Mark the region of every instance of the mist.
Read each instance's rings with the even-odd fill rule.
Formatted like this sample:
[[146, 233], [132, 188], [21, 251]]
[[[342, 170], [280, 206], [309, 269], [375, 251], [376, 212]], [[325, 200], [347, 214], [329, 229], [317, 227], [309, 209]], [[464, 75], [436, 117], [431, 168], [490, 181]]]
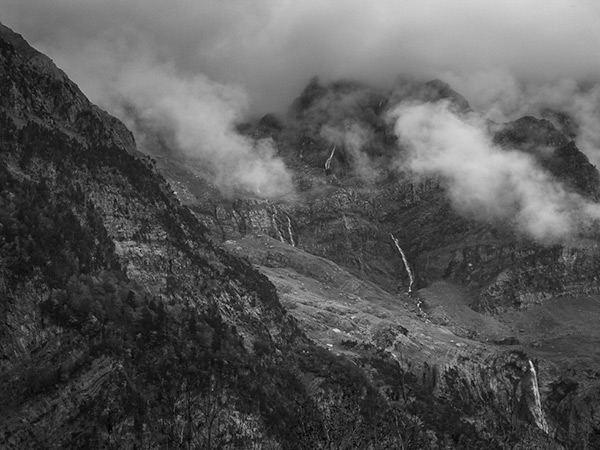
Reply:
[[506, 0], [502, 1], [482, 0], [380, 0], [370, 4], [357, 0], [226, 0], [176, 0], [167, 4], [158, 0], [117, 0], [109, 2], [86, 0], [3, 0], [1, 20], [51, 56], [86, 89], [97, 75], [77, 69], [87, 54], [81, 50], [92, 42], [116, 41], [123, 50], [134, 46], [136, 41], [143, 41], [160, 62], [170, 61], [177, 72], [195, 75], [202, 73], [213, 81], [241, 86], [249, 95], [252, 110], [260, 114], [271, 111], [283, 111], [311, 77], [317, 75], [323, 80], [354, 79], [377, 85], [390, 84], [401, 74], [425, 79], [468, 76], [487, 71], [506, 72], [522, 81], [537, 82], [570, 79], [580, 82], [598, 81], [600, 73], [600, 59], [596, 56], [600, 43], [600, 3], [590, 0]]
[[[122, 5], [113, 11], [102, 5], [87, 5], [83, 14], [82, 4], [74, 5], [72, 10], [64, 11], [60, 8], [71, 2], [60, 2], [45, 11], [56, 29], [46, 29], [44, 20], [34, 25], [37, 31], [51, 33], [43, 36], [40, 42], [33, 40], [32, 44], [50, 55], [82, 89], [91, 100], [119, 118], [134, 132], [140, 150], [152, 154], [166, 154], [192, 165], [216, 187], [226, 194], [236, 190], [241, 190], [263, 198], [276, 198], [293, 194], [292, 175], [277, 154], [277, 149], [271, 139], [255, 139], [237, 132], [237, 126], [248, 118], [250, 102], [247, 92], [238, 85], [212, 79], [201, 71], [188, 71], [178, 67], [175, 59], [167, 56], [168, 50], [152, 32], [148, 33], [142, 27], [136, 28], [134, 19], [159, 21], [159, 17], [149, 18], [141, 4]], [[64, 20], [72, 29], [60, 25], [59, 20]], [[132, 26], [125, 26], [128, 18], [133, 20]], [[27, 19], [35, 20], [35, 14]], [[176, 31], [177, 24], [171, 23]]]
[[501, 148], [492, 143], [485, 120], [477, 113], [459, 114], [453, 111], [450, 103], [443, 101], [438, 103], [402, 104], [389, 113], [395, 123], [394, 128], [404, 152], [400, 152], [396, 164], [400, 169], [415, 177], [439, 177], [445, 185], [451, 204], [461, 214], [481, 220], [499, 220], [509, 224], [520, 233], [543, 243], [553, 243], [575, 237], [593, 221], [599, 218], [598, 207], [578, 194], [570, 191], [550, 174], [539, 166], [533, 156], [518, 150]]
[[[522, 81], [505, 71], [487, 71], [464, 76], [447, 75], [446, 77], [455, 89], [471, 99], [471, 106], [488, 118], [499, 123], [508, 122], [527, 115], [549, 119], [560, 131], [574, 131], [577, 146], [590, 160], [596, 167], [600, 166], [600, 84], [579, 83], [572, 79], [564, 79], [542, 82]], [[561, 130], [562, 124], [556, 122], [550, 113], [564, 114], [574, 125], [575, 130]]]
[[[0, 19], [49, 56], [97, 103], [134, 127], [139, 142], [145, 143], [144, 129], [151, 127], [159, 131], [163, 140], [181, 154], [207, 164], [222, 188], [240, 187], [269, 198], [291, 192], [291, 177], [272, 142], [264, 140], [257, 142], [236, 132], [236, 123], [269, 112], [284, 112], [315, 74], [325, 83], [340, 79], [354, 79], [379, 88], [393, 88], [399, 76], [425, 81], [439, 78], [449, 83], [486, 117], [501, 122], [525, 114], [540, 116], [548, 108], [569, 114], [578, 125], [577, 143], [595, 165], [600, 163], [599, 90], [600, 70], [600, 3], [590, 0], [506, 0], [501, 2], [489, 0], [380, 0], [370, 4], [357, 0], [176, 0], [167, 4], [158, 0], [3, 0]], [[568, 220], [540, 234], [559, 235], [572, 225]], [[514, 167], [519, 176], [527, 177], [525, 159]], [[556, 187], [555, 198], [569, 196]], [[527, 181], [534, 187], [551, 180]], [[356, 132], [350, 132], [351, 142], [357, 142]], [[552, 203], [560, 212], [563, 201]]]
[[145, 142], [158, 138], [167, 149], [203, 167], [203, 172], [209, 172], [211, 181], [222, 190], [243, 189], [261, 197], [270, 198], [285, 195], [293, 191], [291, 176], [270, 139], [255, 140], [236, 132], [235, 125], [243, 119], [248, 103], [245, 93], [239, 89], [212, 81], [201, 74], [185, 78], [170, 65], [157, 63], [150, 55], [140, 55], [133, 59], [115, 61], [110, 53], [107, 57], [95, 60], [105, 69], [111, 65], [114, 70], [113, 75], [107, 78], [111, 85], [100, 90], [105, 94], [99, 103], [124, 119], [137, 137], [142, 150], [153, 151]]
[[355, 175], [359, 176], [363, 181], [372, 182], [377, 178], [378, 172], [372, 163], [368, 155], [363, 149], [367, 142], [372, 138], [370, 130], [355, 122], [347, 122], [338, 127], [334, 127], [326, 125], [321, 128], [320, 135], [321, 136], [341, 151], [345, 151], [349, 156], [350, 164]]

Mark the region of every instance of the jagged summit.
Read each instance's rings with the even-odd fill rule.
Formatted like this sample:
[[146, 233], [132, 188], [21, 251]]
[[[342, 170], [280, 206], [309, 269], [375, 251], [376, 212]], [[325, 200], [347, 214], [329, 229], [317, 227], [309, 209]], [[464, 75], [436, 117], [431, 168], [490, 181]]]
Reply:
[[461, 112], [466, 112], [472, 110], [467, 100], [461, 95], [452, 89], [450, 85], [438, 79], [434, 79], [424, 84], [425, 90], [424, 89], [423, 100], [426, 101], [433, 102], [444, 99], [450, 100]]
[[14, 55], [18, 54], [22, 58], [36, 65], [40, 71], [47, 71], [51, 68], [54, 75], [60, 76], [66, 79], [66, 75], [55, 66], [49, 58], [32, 47], [29, 44], [22, 36], [0, 22], [0, 37], [5, 42], [10, 44], [15, 49]]
[[119, 147], [131, 152], [135, 151], [135, 142], [132, 133], [118, 120], [90, 102], [75, 84], [47, 57], [31, 47], [22, 37], [0, 23], [0, 42], [2, 46], [2, 65], [0, 69], [4, 80], [0, 88], [0, 104], [3, 108], [2, 112], [4, 116], [9, 117], [20, 126], [28, 122], [34, 122], [45, 128], [57, 128], [75, 138], [85, 147], [92, 140]]
[[495, 135], [496, 141], [502, 145], [521, 147], [525, 149], [538, 146], [555, 147], [567, 144], [570, 140], [567, 136], [556, 128], [551, 121], [544, 119], [539, 119], [532, 116], [525, 116], [503, 125], [502, 129]]
[[595, 201], [600, 200], [600, 175], [597, 169], [589, 161], [586, 155], [579, 150], [570, 136], [565, 134], [555, 127], [551, 121], [546, 119], [540, 119], [530, 116], [526, 116], [504, 125], [494, 136], [495, 142], [504, 147], [521, 149], [536, 156], [540, 164], [558, 179], [563, 181], [573, 189]]

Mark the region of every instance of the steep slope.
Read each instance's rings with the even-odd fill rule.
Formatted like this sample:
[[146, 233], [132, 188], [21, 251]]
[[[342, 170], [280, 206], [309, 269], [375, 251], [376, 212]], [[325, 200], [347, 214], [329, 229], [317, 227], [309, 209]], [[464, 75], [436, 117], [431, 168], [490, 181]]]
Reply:
[[[234, 448], [313, 447], [326, 438], [323, 429], [327, 421], [300, 378], [300, 354], [334, 367], [344, 364], [312, 346], [281, 308], [272, 285], [244, 261], [209, 243], [202, 227], [186, 208], [182, 208], [148, 158], [136, 154], [131, 134], [117, 121], [91, 104], [63, 74], [10, 30], [1, 28], [2, 129], [0, 161], [2, 254], [0, 372], [2, 399], [0, 439], [2, 448]], [[358, 374], [356, 382], [375, 405], [379, 394], [369, 386], [367, 378]], [[352, 389], [341, 379], [333, 379], [320, 391]]]
[[[181, 446], [213, 440], [213, 447], [233, 439], [264, 439], [265, 427], [258, 410], [245, 408], [262, 396], [250, 399], [239, 395], [253, 377], [243, 373], [272, 365], [253, 360], [253, 343], [263, 342], [264, 351], [275, 359], [274, 346], [294, 342], [294, 335], [299, 334], [279, 304], [272, 285], [244, 262], [207, 242], [204, 231], [187, 209], [182, 207], [148, 159], [136, 154], [133, 138], [121, 123], [96, 107], [47, 58], [29, 47], [18, 35], [3, 27], [0, 66], [2, 81], [0, 177], [1, 188], [2, 327], [0, 379], [3, 401], [0, 439], [4, 448], [158, 447], [175, 439]], [[248, 419], [248, 425], [235, 425], [234, 415]], [[273, 408], [270, 399], [261, 408]], [[209, 420], [219, 424], [212, 431]]]
[[[372, 283], [361, 280], [330, 261], [310, 254], [264, 235], [225, 242], [232, 251], [246, 256], [275, 284], [284, 305], [310, 337], [328, 348], [331, 352], [351, 359], [353, 363], [372, 374], [377, 382], [393, 397], [398, 396], [397, 407], [414, 414], [412, 425], [420, 428], [445, 430], [428, 444], [460, 448], [476, 448], [484, 444], [500, 448], [524, 445], [528, 448], [562, 448], [539, 430], [548, 431], [544, 412], [530, 400], [533, 392], [527, 385], [531, 371], [526, 368], [532, 364], [518, 348], [507, 349], [483, 344], [467, 337], [464, 329], [457, 329], [437, 315], [424, 312], [421, 297], [391, 295]], [[479, 329], [491, 339], [500, 342], [507, 331], [500, 322], [475, 314], [483, 324]], [[508, 442], [502, 443], [497, 438], [506, 431], [510, 436]], [[407, 448], [421, 448], [425, 443], [412, 442]], [[536, 424], [529, 428], [525, 423]]]

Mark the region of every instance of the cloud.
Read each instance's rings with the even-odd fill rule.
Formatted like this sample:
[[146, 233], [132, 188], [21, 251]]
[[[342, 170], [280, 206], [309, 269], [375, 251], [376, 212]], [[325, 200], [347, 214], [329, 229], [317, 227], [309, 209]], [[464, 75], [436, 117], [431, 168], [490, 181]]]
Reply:
[[[122, 114], [129, 105], [151, 122], [171, 125], [168, 133], [183, 152], [215, 157], [215, 164], [226, 178], [227, 169], [219, 164], [241, 154], [239, 167], [234, 172], [245, 188], [264, 177], [275, 192], [285, 192], [288, 177], [270, 142], [255, 143], [234, 133], [234, 123], [246, 115], [285, 110], [312, 76], [317, 75], [325, 82], [340, 79], [355, 79], [382, 87], [391, 87], [399, 75], [425, 80], [442, 77], [487, 115], [500, 121], [522, 113], [541, 114], [546, 104], [570, 113], [579, 124], [578, 144], [597, 165], [600, 161], [597, 150], [600, 146], [599, 113], [600, 89], [593, 86], [600, 80], [600, 3], [592, 0], [456, 0], [381, 0], [369, 3], [358, 0], [177, 0], [167, 3], [157, 0], [4, 0], [1, 21], [19, 32], [58, 63], [80, 86], [85, 93], [111, 111]], [[164, 86], [151, 85], [151, 80], [173, 87], [174, 92], [164, 93]]]
[[367, 153], [363, 151], [364, 146], [372, 137], [371, 131], [355, 122], [348, 121], [337, 127], [326, 125], [321, 128], [320, 135], [329, 142], [336, 146], [336, 149], [347, 152], [349, 157], [351, 166], [355, 174], [363, 180], [367, 182], [372, 182], [377, 178], [378, 174], [371, 161]]
[[277, 157], [276, 149], [270, 139], [253, 140], [236, 132], [235, 124], [241, 120], [247, 107], [247, 98], [241, 90], [212, 81], [201, 74], [185, 79], [171, 66], [158, 63], [145, 54], [133, 59], [116, 62], [109, 59], [96, 60], [106, 66], [113, 63], [115, 76], [109, 77], [111, 86], [101, 90], [112, 94], [103, 98], [102, 103], [122, 117], [133, 117], [129, 124], [142, 140], [143, 148], [147, 130], [152, 130], [167, 146], [195, 162], [204, 164], [211, 173], [211, 180], [222, 189], [241, 188], [267, 198], [289, 194], [292, 190], [291, 176], [281, 159]]
[[[76, 80], [91, 99], [124, 121], [134, 132], [142, 151], [153, 152], [153, 143], [158, 140], [170, 151], [201, 167], [203, 173], [210, 173], [210, 180], [224, 191], [243, 189], [262, 197], [270, 198], [290, 194], [293, 190], [291, 176], [270, 139], [255, 140], [237, 133], [235, 126], [246, 118], [249, 104], [246, 92], [238, 86], [213, 80], [201, 72], [189, 72], [178, 68], [175, 61], [162, 55], [163, 50], [155, 36], [148, 37], [143, 27], [122, 29], [122, 18], [115, 16], [117, 23], [111, 24], [107, 8], [89, 4], [89, 13], [96, 12], [98, 16], [83, 14], [74, 35], [82, 37], [77, 47], [73, 47], [68, 30], [58, 28], [55, 36], [47, 41], [46, 45], [53, 45], [56, 62]], [[48, 11], [50, 22], [61, 20], [53, 15], [67, 2], [54, 3], [54, 10]], [[143, 22], [158, 20], [157, 16], [143, 17], [144, 11], [138, 3], [138, 11]], [[76, 7], [63, 19], [68, 22], [80, 16]], [[131, 17], [134, 11], [123, 8], [125, 17]], [[167, 14], [165, 21], [170, 22]]]
[[120, 40], [126, 44], [136, 39], [143, 39], [161, 61], [172, 61], [177, 71], [195, 75], [201, 73], [220, 83], [241, 85], [249, 94], [254, 110], [262, 113], [272, 109], [284, 109], [312, 76], [317, 75], [326, 81], [341, 78], [355, 78], [371, 83], [392, 83], [398, 74], [435, 78], [449, 72], [460, 75], [491, 70], [505, 71], [520, 79], [539, 81], [567, 78], [579, 81], [599, 79], [600, 65], [597, 50], [600, 46], [600, 3], [590, 0], [456, 0], [380, 0], [368, 4], [359, 0], [176, 0], [167, 4], [158, 0], [4, 0], [2, 21], [23, 33], [37, 45], [41, 45], [69, 71], [76, 63], [76, 50], [88, 42], [103, 39]]
[[517, 150], [501, 149], [493, 144], [483, 119], [475, 113], [460, 115], [453, 112], [448, 102], [418, 104], [410, 103], [400, 105], [390, 113], [395, 123], [395, 131], [404, 150], [398, 162], [399, 166], [414, 176], [439, 177], [446, 186], [449, 197], [455, 209], [464, 215], [503, 221], [511, 224], [523, 234], [544, 242], [557, 242], [577, 235], [582, 226], [598, 219], [597, 205], [592, 204], [579, 195], [569, 191], [557, 180], [537, 165], [533, 156]]
[[579, 149], [585, 153], [594, 165], [600, 167], [600, 84], [583, 84], [568, 78], [542, 82], [536, 82], [520, 80], [508, 72], [491, 70], [463, 76], [445, 73], [444, 78], [456, 89], [472, 100], [472, 106], [487, 117], [499, 123], [510, 121], [528, 115], [551, 120], [558, 129], [564, 126], [551, 113], [565, 114], [573, 123], [576, 143]]

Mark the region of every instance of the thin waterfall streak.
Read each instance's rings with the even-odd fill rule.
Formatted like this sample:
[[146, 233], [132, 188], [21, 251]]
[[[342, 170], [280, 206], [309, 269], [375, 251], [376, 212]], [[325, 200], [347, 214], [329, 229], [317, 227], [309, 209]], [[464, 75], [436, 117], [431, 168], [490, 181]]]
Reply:
[[290, 239], [290, 243], [292, 247], [295, 247], [296, 246], [293, 234], [293, 230], [291, 220], [289, 216], [287, 215], [286, 215], [288, 223], [288, 232]]
[[283, 235], [276, 220], [274, 212], [271, 217], [273, 227], [274, 227], [277, 232], [279, 239], [282, 243], [286, 243]]
[[541, 401], [541, 397], [539, 391], [539, 387], [536, 369], [535, 368], [531, 360], [528, 360], [529, 364], [529, 368], [531, 375], [531, 386], [534, 398], [535, 407], [534, 416], [538, 427], [547, 433], [548, 433], [548, 427], [543, 411]]
[[336, 150], [336, 146], [334, 146], [331, 153], [329, 157], [326, 161], [325, 164], [325, 170], [328, 171], [329, 171], [331, 166], [331, 162]]
[[397, 239], [394, 235], [390, 233], [390, 235], [396, 247], [400, 254], [404, 264], [407, 273], [409, 277], [409, 282], [408, 293], [412, 293], [412, 287], [414, 283], [414, 276], [412, 271], [409, 265], [405, 254], [400, 245], [398, 240]]

